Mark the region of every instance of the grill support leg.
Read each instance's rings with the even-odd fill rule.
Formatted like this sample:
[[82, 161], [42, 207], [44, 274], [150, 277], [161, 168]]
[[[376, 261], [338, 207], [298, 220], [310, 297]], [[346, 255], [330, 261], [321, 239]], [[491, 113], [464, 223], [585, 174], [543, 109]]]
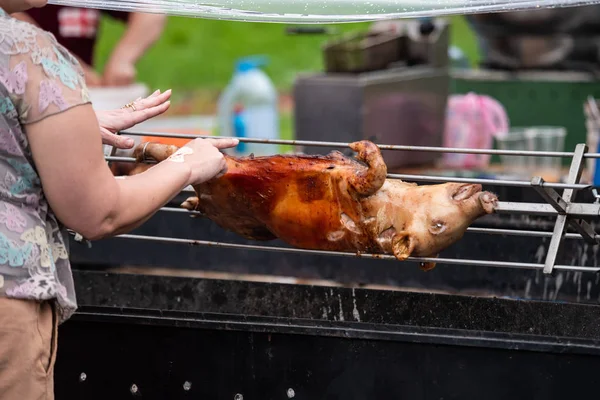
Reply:
[[[576, 193], [575, 189], [564, 189], [562, 197], [552, 188], [544, 188], [542, 177], [536, 177], [531, 181], [532, 185], [536, 190], [558, 213], [543, 270], [544, 274], [552, 274], [558, 253], [565, 235], [565, 231], [567, 223], [578, 231], [589, 242], [596, 243], [594, 232], [587, 222], [580, 220], [573, 220], [569, 215], [567, 210]], [[568, 184], [579, 183], [583, 169], [584, 155], [588, 149], [587, 144], [577, 144], [571, 164], [567, 181]]]

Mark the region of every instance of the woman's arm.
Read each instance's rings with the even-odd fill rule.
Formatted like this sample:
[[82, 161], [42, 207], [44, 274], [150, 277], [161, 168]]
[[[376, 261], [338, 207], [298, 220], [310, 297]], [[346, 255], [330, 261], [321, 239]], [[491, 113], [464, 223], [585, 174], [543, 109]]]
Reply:
[[127, 29], [113, 51], [105, 67], [103, 75], [104, 84], [108, 86], [114, 86], [125, 85], [133, 83], [135, 79], [135, 65], [147, 50], [151, 46], [159, 39], [163, 31], [166, 21], [167, 16], [159, 14], [131, 13], [127, 23]]
[[187, 145], [193, 149], [193, 154], [187, 155], [184, 162], [164, 161], [141, 174], [123, 179], [114, 179], [103, 157], [100, 134], [95, 114], [90, 105], [81, 105], [26, 126], [27, 133], [35, 162], [49, 204], [61, 222], [88, 239], [95, 240], [133, 229], [144, 222], [185, 187], [190, 184], [208, 179], [217, 174], [224, 166], [223, 156], [212, 143], [221, 148], [235, 146], [238, 141], [226, 139], [220, 140], [194, 140]]
[[[57, 46], [53, 36], [32, 29], [43, 57], [41, 61], [27, 53], [17, 53], [9, 59], [10, 69], [17, 71], [24, 77], [23, 85], [9, 88], [14, 93], [11, 97], [21, 126], [27, 136], [35, 168], [39, 176], [45, 197], [53, 211], [63, 224], [89, 239], [100, 239], [139, 225], [187, 185], [202, 182], [215, 176], [226, 167], [223, 155], [215, 146], [228, 147], [238, 144], [235, 140], [193, 140], [186, 145], [187, 154], [158, 164], [146, 172], [130, 179], [115, 179], [104, 159], [99, 123], [88, 97], [81, 71], [73, 57], [63, 48]], [[170, 91], [134, 102], [134, 107], [127, 108], [135, 118], [151, 116], [166, 110]], [[46, 67], [60, 64], [60, 74], [56, 74], [54, 69]], [[147, 107], [149, 103], [154, 103], [156, 107]]]

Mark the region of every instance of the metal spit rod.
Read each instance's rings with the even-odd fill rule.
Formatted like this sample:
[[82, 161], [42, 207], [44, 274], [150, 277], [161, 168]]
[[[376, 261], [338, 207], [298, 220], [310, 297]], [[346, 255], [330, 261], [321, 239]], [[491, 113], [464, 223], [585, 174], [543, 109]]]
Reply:
[[[572, 152], [527, 151], [509, 150], [479, 149], [465, 148], [455, 148], [420, 146], [397, 145], [375, 144], [382, 150], [409, 151], [435, 152], [448, 153], [473, 154], [498, 155], [526, 156], [543, 157], [572, 157], [576, 154]], [[121, 131], [123, 135], [174, 138], [188, 139], [201, 138], [233, 138], [237, 139], [241, 142], [253, 143], [276, 144], [299, 146], [328, 147], [348, 148], [351, 143], [339, 142], [317, 141], [276, 139], [243, 138], [220, 136], [169, 133], [165, 132], [158, 132], [131, 130]], [[600, 153], [586, 153], [584, 158], [600, 158]]]
[[[504, 180], [500, 180], [473, 178], [446, 177], [442, 176], [432, 176], [403, 174], [387, 174], [387, 177], [391, 179], [399, 179], [407, 181], [432, 182], [445, 182], [450, 181], [460, 183], [467, 183], [487, 185], [507, 186], [512, 187], [532, 187], [532, 183], [528, 181]], [[555, 189], [575, 189], [580, 190], [590, 188], [592, 185], [582, 184], [568, 184], [545, 182], [544, 181], [543, 186]], [[106, 156], [106, 161], [121, 162], [136, 162], [135, 158], [128, 157]]]
[[[386, 260], [396, 260], [395, 256], [384, 254], [358, 253], [303, 249], [284, 247], [239, 244], [200, 240], [129, 234], [124, 234], [114, 237], [120, 239], [141, 240], [155, 242], [172, 243], [211, 247], [291, 253], [361, 258], [366, 258]], [[470, 266], [543, 270], [545, 264], [484, 260], [460, 259], [421, 257], [409, 257], [407, 261], [422, 263], [430, 263], [462, 265]], [[483, 228], [468, 228], [468, 231], [478, 233], [516, 235], [539, 237], [552, 237], [553, 232], [544, 232]], [[600, 267], [595, 267], [560, 265], [554, 265], [553, 270], [596, 273], [600, 271]], [[582, 238], [576, 234], [566, 234], [564, 238], [573, 239]], [[164, 207], [161, 211], [173, 211], [180, 212], [179, 209], [171, 209]], [[70, 230], [70, 234], [76, 234]]]
[[[440, 152], [445, 153], [458, 153], [523, 156], [566, 157], [573, 157], [575, 152], [548, 152], [482, 149], [460, 148], [432, 147], [376, 144], [381, 150]], [[531, 182], [526, 181], [467, 178], [402, 174], [388, 174], [387, 177], [391, 179], [400, 179], [409, 181], [430, 182], [445, 182], [451, 179], [453, 182], [516, 187], [532, 187]], [[336, 147], [345, 148], [349, 147], [349, 143], [312, 141], [263, 139], [255, 138], [236, 138], [242, 142], [272, 144], [279, 144], [324, 147]], [[132, 136], [162, 137], [191, 139], [196, 138], [214, 138], [216, 136], [183, 134], [160, 132], [136, 131], [124, 131], [120, 133]], [[544, 182], [542, 186], [557, 189], [571, 189], [578, 190], [590, 188], [590, 185], [575, 183], [558, 183]], [[136, 162], [135, 158], [125, 157], [106, 156], [106, 161], [125, 162]], [[600, 158], [600, 153], [585, 153], [583, 157], [592, 158]], [[222, 135], [218, 138], [227, 138]]]
[[[432, 176], [403, 174], [387, 174], [387, 177], [391, 179], [399, 179], [407, 181], [432, 182], [445, 182], [450, 181], [460, 183], [467, 183], [487, 185], [507, 186], [512, 187], [532, 187], [532, 183], [528, 181], [504, 180], [500, 180], [473, 178], [446, 177], [442, 176]], [[580, 184], [568, 184], [544, 182], [542, 186], [557, 189], [576, 189], [580, 190], [590, 188], [592, 185]], [[106, 156], [106, 161], [121, 162], [136, 162], [135, 158], [128, 157]], [[145, 161], [143, 163], [151, 163]]]
[[[288, 253], [320, 255], [361, 258], [369, 258], [389, 260], [396, 260], [395, 256], [382, 254], [364, 254], [332, 251], [312, 250], [294, 248], [226, 243], [220, 242], [153, 236], [126, 234], [116, 236], [116, 238], [182, 244], [224, 248], [229, 248], [275, 252], [284, 252]], [[544, 264], [499, 261], [485, 260], [457, 259], [422, 257], [409, 257], [407, 261], [423, 263], [438, 263], [488, 267], [505, 267], [523, 269], [536, 269], [543, 270]], [[553, 269], [564, 271], [587, 272], [596, 273], [600, 271], [600, 267], [588, 267], [561, 265], [556, 265]]]
[[[549, 204], [539, 203], [511, 202], [498, 202], [495, 212], [499, 214], [513, 214], [524, 215], [547, 216], [556, 216], [561, 214]], [[577, 203], [569, 203], [566, 208], [566, 214], [573, 217], [580, 218], [597, 218], [600, 214], [600, 204], [596, 203], [591, 204]]]
[[[469, 227], [466, 232], [473, 233], [503, 235], [514, 236], [537, 237], [552, 237], [553, 232], [549, 232], [528, 230], [504, 229], [496, 228], [483, 228]], [[162, 207], [159, 211], [166, 212], [170, 212], [187, 214], [200, 216], [204, 216], [200, 211], [191, 211], [183, 208], [169, 207]], [[565, 239], [584, 239], [581, 235], [577, 233], [565, 233]], [[600, 234], [595, 234], [596, 239], [600, 240]]]
[[[434, 176], [415, 175], [405, 174], [388, 174], [387, 177], [393, 179], [399, 179], [407, 181], [436, 182], [446, 182], [450, 181], [458, 183], [469, 183], [485, 185], [507, 186], [514, 187], [532, 187], [532, 183], [528, 181], [500, 180], [489, 179], [469, 178]], [[544, 182], [542, 186], [557, 189], [586, 189], [591, 187], [591, 185], [581, 184], [568, 184]]]

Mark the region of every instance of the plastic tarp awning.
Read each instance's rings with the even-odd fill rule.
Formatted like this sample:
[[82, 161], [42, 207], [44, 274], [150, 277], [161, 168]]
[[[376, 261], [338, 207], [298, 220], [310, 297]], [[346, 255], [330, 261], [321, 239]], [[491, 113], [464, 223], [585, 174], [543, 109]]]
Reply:
[[70, 6], [136, 12], [158, 13], [177, 16], [261, 22], [300, 23], [327, 23], [373, 21], [387, 19], [443, 16], [457, 14], [467, 14], [555, 7], [562, 7], [597, 4], [600, 0], [591, 1], [577, 0], [415, 0], [208, 0], [204, 1], [200, 0], [49, 0], [50, 4]]

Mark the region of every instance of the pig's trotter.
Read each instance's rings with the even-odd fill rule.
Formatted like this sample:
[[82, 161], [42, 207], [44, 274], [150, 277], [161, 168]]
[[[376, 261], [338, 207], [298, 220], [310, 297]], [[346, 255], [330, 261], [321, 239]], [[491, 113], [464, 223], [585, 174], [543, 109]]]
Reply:
[[[199, 198], [194, 196], [187, 198], [181, 205], [181, 207], [191, 211], [196, 211], [199, 204]], [[189, 216], [192, 218], [196, 218], [199, 216], [195, 214], [193, 214]]]
[[380, 149], [376, 145], [369, 141], [360, 141], [349, 144], [349, 147], [357, 153], [357, 160], [364, 162], [368, 167], [360, 171], [356, 174], [351, 176], [349, 179], [350, 184], [357, 194], [364, 196], [369, 196], [375, 193], [381, 188], [385, 181], [387, 173], [387, 167], [381, 154]]
[[140, 144], [134, 149], [133, 155], [138, 163], [150, 160], [154, 160], [158, 163], [163, 161], [169, 157], [179, 149], [177, 146], [158, 143], [152, 142], [145, 142]]
[[187, 198], [181, 205], [181, 207], [189, 210], [192, 211], [196, 210], [199, 203], [199, 201], [198, 197], [194, 196]]
[[403, 261], [410, 257], [415, 247], [415, 241], [407, 232], [403, 231], [394, 235], [392, 241], [392, 250], [394, 255], [398, 260]]

